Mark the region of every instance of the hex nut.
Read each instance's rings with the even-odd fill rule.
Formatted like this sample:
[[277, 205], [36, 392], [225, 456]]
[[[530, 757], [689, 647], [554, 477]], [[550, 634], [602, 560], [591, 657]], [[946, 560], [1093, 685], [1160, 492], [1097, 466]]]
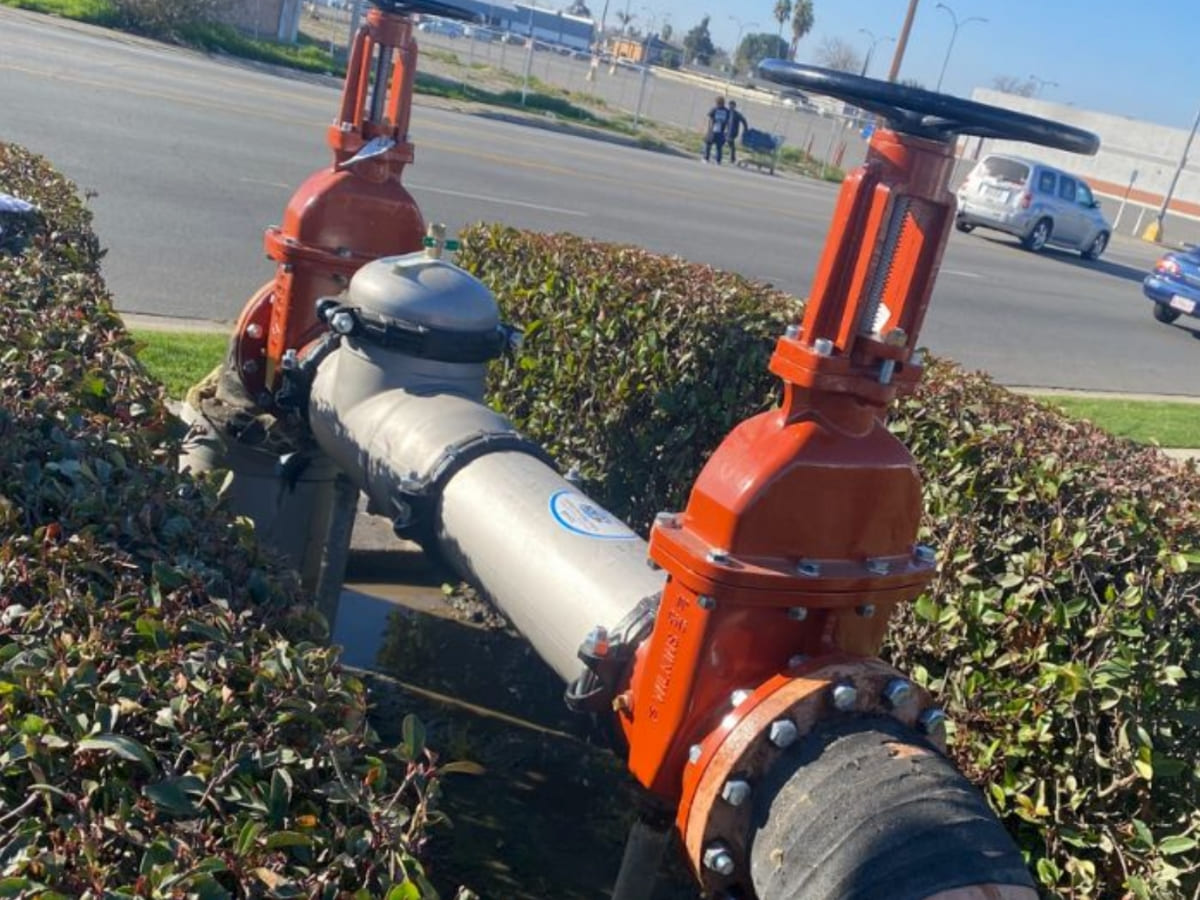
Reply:
[[810, 657], [805, 654], [795, 654], [788, 659], [788, 668], [797, 668], [807, 662]]
[[688, 756], [688, 760], [690, 764], [696, 764], [702, 755], [702, 747], [698, 744], [694, 744], [689, 747]]
[[702, 860], [704, 867], [720, 875], [727, 876], [732, 874], [735, 868], [735, 863], [732, 855], [727, 847], [719, 842], [714, 842], [705, 849]]
[[711, 563], [721, 565], [728, 564], [730, 557], [728, 551], [714, 548], [709, 551], [707, 555], [707, 560]]
[[872, 604], [864, 604], [856, 607], [856, 614], [861, 617], [865, 618], [869, 618], [874, 616], [876, 612], [876, 607]]
[[799, 733], [797, 726], [789, 719], [781, 719], [773, 722], [770, 727], [768, 734], [768, 741], [779, 749], [785, 749], [791, 745], [797, 740]]
[[804, 607], [792, 607], [787, 610], [788, 618], [793, 621], [802, 622], [806, 620], [808, 616], [808, 609]]
[[796, 570], [799, 575], [806, 577], [817, 577], [821, 574], [821, 569], [818, 563], [810, 561], [802, 561], [797, 565]]
[[925, 710], [920, 715], [918, 719], [918, 724], [922, 732], [930, 736], [936, 736], [945, 729], [947, 717], [942, 709], [934, 707]]
[[741, 779], [731, 779], [723, 785], [721, 796], [723, 800], [731, 806], [738, 807], [750, 797], [752, 790], [751, 786], [748, 781]]
[[895, 678], [888, 682], [882, 693], [885, 701], [893, 709], [899, 708], [913, 696], [913, 689], [910, 682], [902, 678]]
[[716, 606], [716, 599], [709, 595], [700, 595], [697, 599], [697, 604], [701, 609], [708, 610], [713, 610]]
[[831, 693], [832, 700], [834, 707], [840, 711], [845, 712], [851, 711], [855, 708], [857, 701], [857, 690], [854, 685], [847, 683], [839, 683], [834, 686]]

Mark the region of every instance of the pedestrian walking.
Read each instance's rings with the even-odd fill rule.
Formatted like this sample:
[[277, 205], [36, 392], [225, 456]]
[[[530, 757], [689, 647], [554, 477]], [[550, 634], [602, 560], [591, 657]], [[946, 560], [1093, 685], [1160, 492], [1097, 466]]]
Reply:
[[711, 149], [716, 146], [716, 161], [719, 166], [722, 162], [723, 150], [729, 125], [729, 110], [726, 106], [724, 96], [717, 96], [714, 107], [707, 113], [708, 126], [705, 138], [705, 151], [704, 158], [705, 162], [710, 162]]
[[737, 101], [730, 100], [728, 104], [728, 123], [727, 128], [730, 160], [731, 164], [736, 164], [736, 150], [737, 140], [743, 130], [748, 130], [749, 126], [746, 118], [737, 108]]

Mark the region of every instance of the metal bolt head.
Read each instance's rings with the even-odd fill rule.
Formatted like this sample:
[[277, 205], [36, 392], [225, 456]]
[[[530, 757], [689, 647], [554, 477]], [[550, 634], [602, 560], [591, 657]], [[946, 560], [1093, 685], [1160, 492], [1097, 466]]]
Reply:
[[702, 859], [703, 864], [705, 868], [720, 875], [727, 876], [734, 872], [735, 864], [733, 857], [728, 848], [720, 842], [714, 842], [705, 849]]
[[793, 324], [788, 326], [785, 331], [785, 337], [788, 339], [796, 339], [800, 333], [800, 326]]
[[739, 689], [732, 692], [730, 699], [731, 703], [734, 707], [738, 707], [747, 699], [751, 696], [753, 692], [747, 689]]
[[242, 365], [242, 370], [245, 374], [252, 375], [258, 372], [259, 366], [257, 361], [253, 359], [245, 361]]
[[867, 571], [875, 575], [887, 575], [890, 570], [889, 564], [886, 560], [880, 559], [869, 559], [866, 564]]
[[831, 698], [834, 706], [838, 711], [847, 712], [855, 708], [857, 700], [857, 690], [852, 684], [846, 683], [839, 683], [834, 686], [831, 693]]
[[656, 514], [655, 523], [658, 527], [666, 529], [675, 529], [680, 527], [680, 523], [677, 514], [670, 512], [660, 512]]
[[864, 604], [856, 607], [856, 614], [861, 617], [865, 618], [869, 618], [874, 616], [876, 612], [876, 607], [872, 604]]
[[911, 354], [909, 361], [909, 365], [916, 367], [920, 367], [924, 365], [924, 361], [925, 354], [924, 350], [918, 349]]
[[912, 697], [913, 693], [912, 685], [908, 680], [901, 678], [895, 678], [888, 682], [882, 693], [884, 699], [891, 708], [895, 709], [900, 707]]
[[788, 668], [797, 668], [803, 665], [811, 658], [805, 654], [795, 654], [788, 659]]
[[356, 321], [354, 315], [348, 311], [343, 310], [334, 314], [330, 319], [330, 328], [338, 334], [347, 335], [353, 332], [355, 327]]
[[707, 555], [707, 559], [711, 563], [719, 565], [724, 565], [728, 563], [730, 558], [728, 551], [721, 549], [714, 548], [709, 551]]
[[922, 732], [932, 737], [936, 737], [944, 733], [947, 717], [942, 709], [934, 707], [926, 710], [921, 713], [918, 719], [918, 724]]
[[908, 335], [903, 329], [895, 328], [889, 331], [884, 337], [884, 343], [890, 346], [897, 347], [903, 347], [907, 345], [908, 341]]
[[927, 565], [932, 565], [936, 563], [937, 558], [936, 551], [931, 547], [924, 545], [917, 545], [914, 551], [914, 557], [919, 563]]
[[263, 330], [260, 324], [256, 323], [252, 323], [247, 326], [246, 333], [248, 337], [255, 340], [260, 339], [263, 333]]
[[782, 719], [772, 722], [768, 734], [768, 741], [779, 749], [785, 749], [794, 743], [799, 735], [797, 726], [790, 719]]
[[797, 565], [796, 570], [799, 575], [806, 577], [817, 577], [821, 574], [821, 569], [818, 563], [810, 561], [802, 561]]
[[751, 786], [748, 781], [741, 779], [731, 779], [723, 785], [721, 796], [724, 801], [730, 805], [736, 807], [741, 805], [750, 797], [752, 790]]
[[833, 342], [826, 338], [820, 338], [813, 342], [813, 349], [816, 354], [823, 357], [831, 356], [833, 352]]
[[606, 629], [602, 626], [595, 626], [585, 638], [581, 650], [585, 655], [595, 657], [604, 657], [609, 651], [609, 637]]
[[788, 618], [793, 621], [801, 622], [806, 620], [808, 616], [808, 610], [804, 607], [792, 607], [787, 610]]
[[688, 756], [688, 760], [690, 764], [696, 764], [702, 755], [702, 747], [698, 744], [694, 744], [689, 747]]
[[706, 610], [711, 610], [715, 608], [716, 604], [716, 599], [709, 595], [700, 595], [697, 599], [697, 603], [700, 608]]
[[299, 367], [298, 355], [296, 349], [287, 349], [284, 353], [281, 359], [281, 367], [285, 370], [293, 370]]

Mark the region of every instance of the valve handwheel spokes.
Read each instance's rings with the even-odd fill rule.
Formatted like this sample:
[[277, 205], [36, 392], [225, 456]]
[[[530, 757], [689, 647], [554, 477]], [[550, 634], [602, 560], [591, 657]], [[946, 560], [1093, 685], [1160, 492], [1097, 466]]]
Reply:
[[926, 90], [818, 67], [771, 59], [760, 63], [759, 74], [767, 81], [838, 98], [886, 119], [894, 131], [935, 140], [948, 141], [960, 134], [1027, 142], [1086, 155], [1094, 155], [1099, 149], [1099, 138], [1090, 132], [1034, 116]]

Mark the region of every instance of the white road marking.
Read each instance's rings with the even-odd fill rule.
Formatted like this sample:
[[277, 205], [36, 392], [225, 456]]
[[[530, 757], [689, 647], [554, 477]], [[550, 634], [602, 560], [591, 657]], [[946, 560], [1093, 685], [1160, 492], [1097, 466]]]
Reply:
[[983, 277], [982, 275], [975, 273], [952, 269], [942, 268], [939, 274], [946, 275], [953, 275], [970, 279], [978, 279]]
[[429, 185], [408, 183], [406, 186], [411, 189], [497, 204], [513, 206], [577, 217], [589, 217], [589, 213], [583, 211], [566, 209], [543, 205], [507, 198], [476, 194], [435, 187]]
[[239, 182], [267, 186], [284, 189], [294, 189], [296, 185], [251, 178], [238, 178]]

